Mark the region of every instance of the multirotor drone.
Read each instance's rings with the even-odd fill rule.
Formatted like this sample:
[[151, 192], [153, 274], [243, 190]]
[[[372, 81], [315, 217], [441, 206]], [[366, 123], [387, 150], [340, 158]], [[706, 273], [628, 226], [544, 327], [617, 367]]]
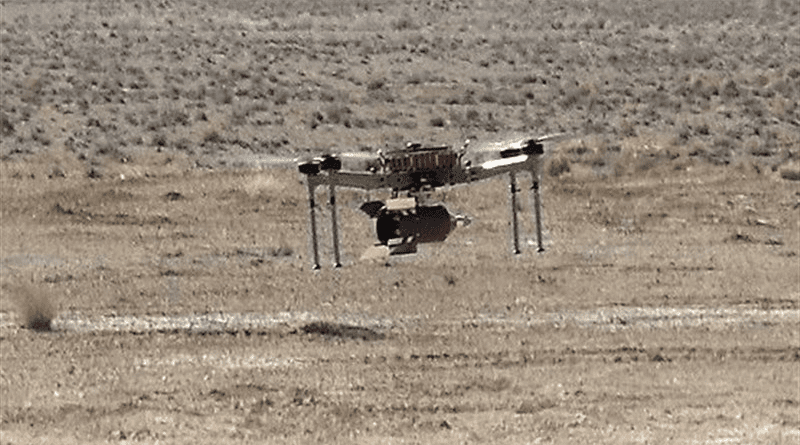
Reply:
[[516, 174], [527, 170], [531, 175], [538, 251], [543, 251], [541, 219], [540, 172], [545, 142], [560, 139], [562, 135], [528, 138], [496, 144], [495, 149], [500, 157], [474, 166], [464, 158], [469, 142], [458, 150], [447, 146], [425, 146], [409, 142], [405, 148], [386, 152], [378, 151], [375, 164], [369, 171], [343, 171], [341, 155], [325, 155], [299, 164], [299, 171], [306, 176], [309, 198], [313, 269], [319, 269], [319, 254], [317, 233], [315, 192], [318, 186], [328, 185], [331, 211], [334, 267], [341, 267], [336, 204], [336, 186], [366, 190], [391, 189], [391, 197], [384, 201], [377, 200], [369, 201], [360, 206], [361, 210], [375, 220], [378, 243], [374, 246], [389, 255], [416, 253], [419, 243], [443, 242], [458, 223], [469, 224], [469, 219], [460, 215], [453, 215], [442, 205], [427, 205], [423, 198], [438, 188], [470, 183], [508, 173], [510, 180], [509, 188], [512, 212], [513, 254], [520, 254], [516, 196], [517, 192]]

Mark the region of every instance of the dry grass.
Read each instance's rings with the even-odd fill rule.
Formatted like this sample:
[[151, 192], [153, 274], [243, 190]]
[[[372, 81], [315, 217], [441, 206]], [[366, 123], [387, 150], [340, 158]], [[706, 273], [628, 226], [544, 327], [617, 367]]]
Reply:
[[[539, 132], [567, 131], [613, 141], [616, 145], [639, 144], [641, 132], [665, 135], [667, 150], [695, 143], [708, 148], [697, 155], [713, 162], [731, 162], [716, 146], [722, 140], [735, 155], [747, 152], [747, 140], [759, 142], [760, 162], [771, 167], [786, 160], [779, 154], [797, 145], [799, 78], [796, 6], [786, 2], [757, 5], [737, 0], [722, 8], [671, 1], [637, 0], [624, 8], [601, 2], [588, 7], [582, 2], [536, 6], [510, 1], [499, 7], [468, 1], [459, 6], [344, 3], [322, 5], [293, 4], [291, 14], [278, 2], [240, 2], [228, 6], [195, 7], [123, 4], [113, 11], [98, 3], [55, 3], [47, 12], [21, 3], [3, 4], [3, 39], [9, 53], [2, 66], [10, 79], [0, 109], [3, 131], [0, 153], [5, 159], [16, 159], [47, 150], [67, 149], [88, 164], [130, 157], [141, 149], [182, 152], [203, 165], [218, 165], [231, 155], [306, 149], [351, 149], [365, 145], [378, 148], [398, 137], [402, 140], [459, 141], [467, 131], [481, 138], [510, 129]], [[56, 58], [24, 35], [71, 42]], [[163, 60], [181, 60], [180, 65], [163, 67]], [[105, 172], [87, 167], [85, 172], [96, 177]], [[72, 66], [80, 67], [86, 75], [74, 75]]]
[[9, 286], [3, 288], [4, 299], [8, 299], [17, 312], [20, 324], [24, 327], [38, 332], [51, 331], [51, 322], [57, 314], [57, 307], [48, 291], [44, 290], [42, 286], [38, 286], [31, 284], [21, 284], [23, 285]]
[[[305, 189], [295, 170], [170, 171], [163, 161], [134, 166], [150, 173], [134, 179], [70, 177], [45, 181], [30, 178], [24, 162], [14, 165], [20, 175], [3, 178], [2, 264], [7, 284], [36, 278], [29, 287], [2, 295], [22, 295], [29, 305], [1, 308], [29, 326], [47, 306], [43, 295], [70, 295], [59, 306], [64, 316], [150, 314], [307, 312], [335, 322], [312, 322], [266, 330], [197, 335], [183, 332], [145, 332], [139, 335], [65, 332], [46, 337], [3, 328], [0, 347], [6, 379], [0, 386], [4, 437], [27, 443], [31, 437], [66, 444], [71, 438], [179, 442], [189, 436], [218, 443], [264, 442], [376, 442], [416, 438], [432, 444], [464, 440], [519, 443], [535, 438], [558, 443], [578, 439], [594, 443], [624, 443], [635, 430], [642, 440], [690, 442], [698, 437], [729, 440], [734, 429], [740, 442], [789, 441], [798, 427], [794, 414], [799, 395], [785, 390], [797, 387], [797, 326], [732, 326], [721, 329], [649, 328], [595, 330], [569, 322], [523, 328], [469, 322], [486, 316], [523, 321], [535, 315], [617, 306], [797, 309], [796, 260], [800, 247], [796, 215], [797, 183], [747, 165], [713, 166], [701, 163], [683, 169], [681, 158], [664, 160], [645, 170], [623, 167], [618, 175], [597, 175], [579, 160], [557, 177], [548, 175], [543, 183], [547, 252], [509, 255], [507, 182], [504, 178], [442, 192], [433, 197], [475, 218], [471, 226], [459, 228], [441, 245], [424, 245], [418, 255], [373, 263], [356, 260], [372, 240], [372, 222], [358, 211], [365, 194], [345, 189], [338, 193], [345, 268], [330, 270], [331, 247], [326, 205], [321, 212], [323, 270], [310, 272]], [[521, 199], [524, 240], [533, 237], [529, 202]], [[408, 320], [398, 328], [363, 327], [363, 320]], [[526, 190], [530, 179], [521, 174], [519, 186]], [[65, 431], [61, 438], [48, 435], [53, 428]]]

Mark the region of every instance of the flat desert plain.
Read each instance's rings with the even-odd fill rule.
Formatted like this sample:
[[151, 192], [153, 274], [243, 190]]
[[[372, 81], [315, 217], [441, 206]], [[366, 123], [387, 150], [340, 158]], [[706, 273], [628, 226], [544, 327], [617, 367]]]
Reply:
[[[183, 443], [764, 443], [791, 444], [800, 440], [800, 8], [792, 1], [404, 1], [75, 1], [6, 1], [0, 6], [0, 444]], [[507, 177], [435, 192], [432, 198], [473, 219], [442, 243], [423, 245], [417, 255], [361, 260], [361, 253], [374, 242], [372, 221], [358, 210], [367, 193], [343, 189], [338, 196], [344, 268], [331, 269], [331, 234], [322, 230], [322, 270], [311, 270], [306, 191], [293, 161], [324, 152], [373, 153], [411, 141], [458, 146], [469, 138], [474, 148], [511, 137], [566, 133], [570, 138], [547, 145], [542, 174], [545, 252], [537, 253], [528, 193], [519, 201], [524, 252], [511, 255]], [[475, 149], [466, 155], [478, 163], [496, 154]], [[331, 212], [324, 204], [319, 213], [323, 229]], [[530, 188], [530, 177], [520, 175], [522, 189]]]

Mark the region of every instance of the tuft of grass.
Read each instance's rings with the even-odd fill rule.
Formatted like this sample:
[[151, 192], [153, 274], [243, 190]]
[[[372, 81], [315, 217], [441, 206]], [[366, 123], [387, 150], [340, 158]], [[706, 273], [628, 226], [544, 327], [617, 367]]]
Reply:
[[434, 127], [445, 127], [446, 125], [446, 120], [441, 117], [437, 116], [430, 119], [429, 124]]
[[51, 323], [56, 314], [55, 307], [49, 295], [45, 292], [31, 285], [23, 285], [15, 288], [11, 290], [12, 302], [16, 305], [23, 327], [39, 332], [51, 331], [52, 327]]
[[321, 321], [319, 322], [313, 322], [302, 327], [301, 330], [307, 334], [316, 334], [329, 337], [338, 337], [352, 339], [360, 339], [366, 341], [384, 340], [386, 338], [385, 334], [376, 331], [372, 329], [358, 326], [352, 326], [347, 324], [335, 323]]
[[570, 172], [570, 161], [565, 157], [561, 156], [554, 159], [548, 164], [547, 169], [548, 174], [552, 177], [558, 177], [565, 173]]

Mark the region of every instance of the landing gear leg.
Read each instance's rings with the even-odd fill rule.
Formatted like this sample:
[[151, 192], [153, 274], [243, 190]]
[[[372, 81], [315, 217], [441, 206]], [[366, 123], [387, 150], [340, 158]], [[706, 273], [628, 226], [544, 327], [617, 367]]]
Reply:
[[315, 209], [316, 206], [315, 201], [315, 185], [313, 185], [311, 181], [308, 181], [309, 205], [312, 242], [313, 263], [312, 268], [316, 270], [320, 269], [319, 261], [318, 246]]
[[333, 244], [334, 256], [334, 267], [341, 267], [340, 259], [339, 246], [338, 227], [336, 205], [335, 185], [332, 182], [329, 187], [329, 193], [331, 209], [332, 229]]
[[542, 252], [545, 250], [543, 246], [542, 234], [541, 213], [540, 179], [536, 170], [531, 172], [532, 178], [532, 189], [534, 196], [534, 208], [537, 238], [538, 252]]
[[513, 254], [520, 254], [519, 241], [519, 237], [516, 196], [517, 189], [515, 172], [511, 171], [510, 174], [510, 197], [512, 213], [512, 221], [513, 243]]

